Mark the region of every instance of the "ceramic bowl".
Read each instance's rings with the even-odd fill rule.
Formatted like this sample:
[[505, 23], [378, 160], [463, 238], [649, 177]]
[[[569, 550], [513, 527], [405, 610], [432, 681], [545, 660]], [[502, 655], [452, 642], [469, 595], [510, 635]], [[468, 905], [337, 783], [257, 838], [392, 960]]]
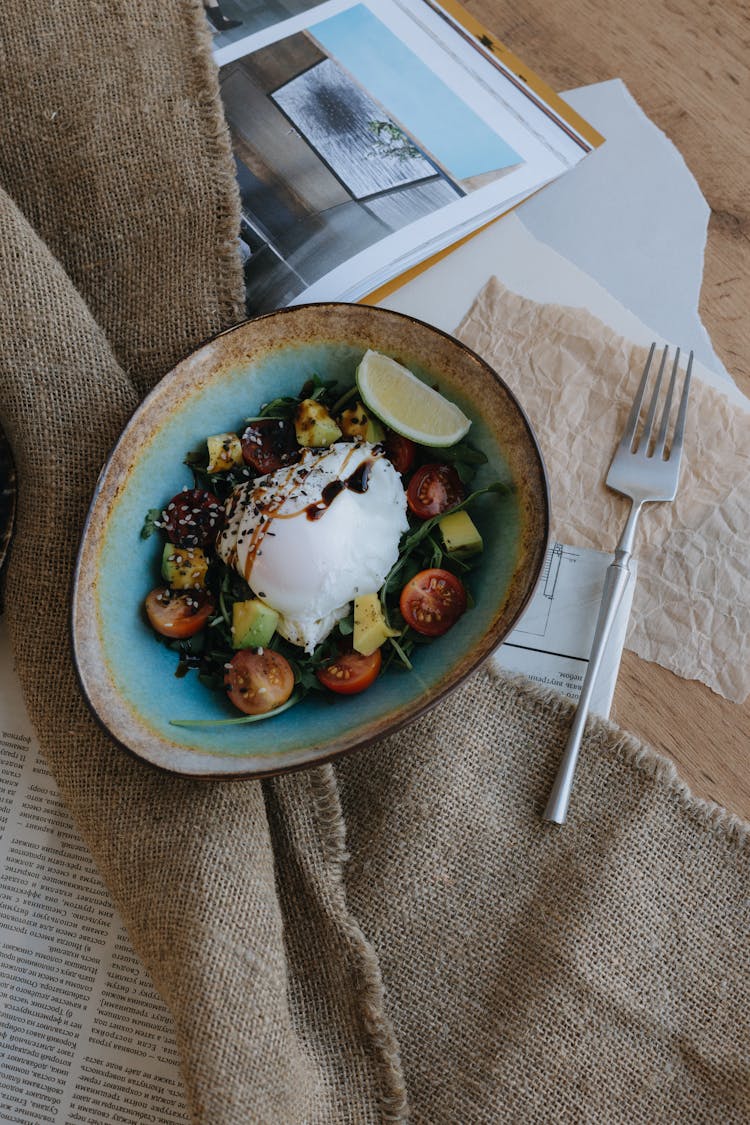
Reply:
[[[313, 764], [364, 745], [403, 726], [452, 690], [500, 644], [526, 606], [542, 566], [548, 536], [548, 492], [542, 459], [528, 422], [515, 397], [487, 364], [452, 337], [410, 317], [372, 307], [331, 303], [292, 307], [239, 325], [199, 348], [164, 378], [133, 415], [102, 472], [86, 523], [76, 571], [72, 622], [75, 659], [83, 692], [96, 716], [117, 742], [151, 764], [185, 775], [217, 778], [266, 775]], [[485, 541], [485, 552], [469, 583], [475, 604], [443, 638], [416, 651], [413, 673], [388, 670], [368, 691], [356, 696], [323, 697], [317, 693], [272, 719], [246, 725], [178, 728], [169, 719], [237, 717], [229, 702], [200, 683], [193, 673], [176, 678], [176, 654], [157, 643], [141, 612], [144, 598], [157, 581], [162, 544], [158, 535], [144, 541], [139, 536], [147, 510], [160, 507], [191, 480], [182, 458], [212, 433], [230, 430], [272, 397], [297, 393], [311, 373], [349, 383], [365, 349], [386, 352], [457, 403], [472, 420], [470, 438], [488, 455], [473, 487], [509, 476], [515, 487], [506, 495], [490, 495], [477, 505], [475, 518]]]

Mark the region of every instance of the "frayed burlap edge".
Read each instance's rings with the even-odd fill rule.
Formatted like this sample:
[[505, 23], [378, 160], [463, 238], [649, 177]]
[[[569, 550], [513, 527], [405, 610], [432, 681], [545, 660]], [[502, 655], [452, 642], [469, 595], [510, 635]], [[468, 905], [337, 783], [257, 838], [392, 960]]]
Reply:
[[230, 134], [219, 93], [218, 70], [212, 51], [212, 38], [201, 0], [191, 0], [187, 6], [187, 16], [195, 45], [191, 55], [194, 66], [193, 77], [196, 89], [200, 92], [199, 103], [207, 149], [217, 173], [216, 198], [223, 201], [218, 209], [217, 232], [217, 297], [222, 323], [227, 327], [235, 324], [245, 318], [245, 297], [243, 272], [240, 266], [239, 236], [241, 219], [241, 208], [239, 190], [235, 174], [234, 158]]
[[[409, 1118], [408, 1100], [399, 1047], [392, 1024], [386, 1012], [386, 993], [377, 954], [350, 910], [345, 889], [345, 868], [348, 858], [345, 823], [336, 776], [332, 765], [328, 764], [314, 771], [312, 783], [314, 810], [320, 841], [329, 864], [332, 889], [341, 911], [342, 924], [361, 975], [361, 985], [358, 996], [364, 1029], [374, 1049], [381, 1089], [381, 1112], [387, 1122], [405, 1122]], [[674, 763], [662, 753], [638, 740], [611, 721], [592, 715], [587, 724], [587, 752], [599, 752], [648, 778], [723, 846], [742, 851], [750, 848], [750, 824], [711, 800], [696, 796], [680, 776]], [[495, 690], [510, 685], [519, 696], [544, 706], [554, 716], [573, 718], [575, 703], [552, 689], [542, 687], [522, 675], [505, 672], [487, 663], [478, 674], [485, 674]], [[549, 826], [550, 831], [558, 831], [557, 826]]]
[[393, 1026], [386, 1013], [385, 990], [377, 954], [348, 907], [343, 872], [349, 856], [346, 846], [346, 827], [335, 773], [331, 763], [312, 771], [311, 780], [314, 813], [320, 832], [320, 837], [331, 875], [331, 889], [337, 900], [349, 946], [359, 968], [361, 984], [358, 995], [363, 1028], [373, 1047], [377, 1061], [377, 1072], [381, 1090], [380, 1106], [384, 1121], [394, 1123], [406, 1122], [409, 1115], [406, 1086], [400, 1056], [400, 1051]]
[[[679, 774], [674, 762], [662, 753], [628, 733], [611, 721], [592, 714], [587, 721], [587, 737], [595, 742], [597, 748], [618, 756], [627, 765], [655, 781], [718, 840], [740, 850], [750, 848], [750, 823], [712, 800], [695, 795]], [[488, 663], [483, 670], [495, 684], [511, 684], [519, 693], [544, 704], [555, 714], [573, 716], [576, 703], [552, 689], [542, 687], [521, 674], [502, 671]]]

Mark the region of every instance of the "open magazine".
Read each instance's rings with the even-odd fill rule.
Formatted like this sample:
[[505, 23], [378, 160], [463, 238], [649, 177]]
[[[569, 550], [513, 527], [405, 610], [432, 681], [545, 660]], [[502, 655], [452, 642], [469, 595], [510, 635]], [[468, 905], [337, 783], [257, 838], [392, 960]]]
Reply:
[[249, 312], [253, 315], [301, 301], [359, 300], [483, 226], [579, 162], [600, 138], [525, 69], [520, 78], [491, 38], [477, 27], [467, 28], [458, 5], [440, 5], [430, 0], [293, 0], [270, 4], [247, 0], [204, 0], [212, 28], [223, 102], [233, 144], [242, 208], [241, 230]]

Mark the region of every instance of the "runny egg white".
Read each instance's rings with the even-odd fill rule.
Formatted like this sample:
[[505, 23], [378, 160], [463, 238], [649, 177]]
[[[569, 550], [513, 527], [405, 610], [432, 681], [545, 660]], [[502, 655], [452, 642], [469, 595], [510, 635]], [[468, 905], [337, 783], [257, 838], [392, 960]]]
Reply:
[[299, 461], [238, 488], [227, 503], [227, 524], [217, 543], [219, 556], [243, 576], [256, 596], [280, 614], [278, 633], [310, 653], [344, 615], [355, 596], [377, 592], [397, 559], [400, 536], [407, 529], [406, 498], [399, 474], [375, 446], [364, 443], [336, 443], [325, 450], [304, 449]]

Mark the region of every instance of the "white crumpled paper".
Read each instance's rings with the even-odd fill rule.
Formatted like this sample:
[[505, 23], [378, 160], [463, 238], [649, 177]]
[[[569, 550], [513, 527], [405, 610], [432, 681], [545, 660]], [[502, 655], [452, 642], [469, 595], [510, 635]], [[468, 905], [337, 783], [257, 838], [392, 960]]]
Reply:
[[[700, 680], [731, 701], [742, 702], [750, 691], [750, 417], [718, 391], [694, 379], [677, 500], [645, 507], [637, 539], [638, 579], [626, 645], [644, 659], [658, 663], [683, 677]], [[551, 493], [552, 533], [558, 540], [612, 551], [627, 516], [628, 502], [603, 485], [645, 362], [646, 351], [622, 338], [585, 310], [534, 302], [509, 291], [495, 277], [485, 285], [455, 334], [485, 358], [514, 391], [533, 425], [547, 466]]]

